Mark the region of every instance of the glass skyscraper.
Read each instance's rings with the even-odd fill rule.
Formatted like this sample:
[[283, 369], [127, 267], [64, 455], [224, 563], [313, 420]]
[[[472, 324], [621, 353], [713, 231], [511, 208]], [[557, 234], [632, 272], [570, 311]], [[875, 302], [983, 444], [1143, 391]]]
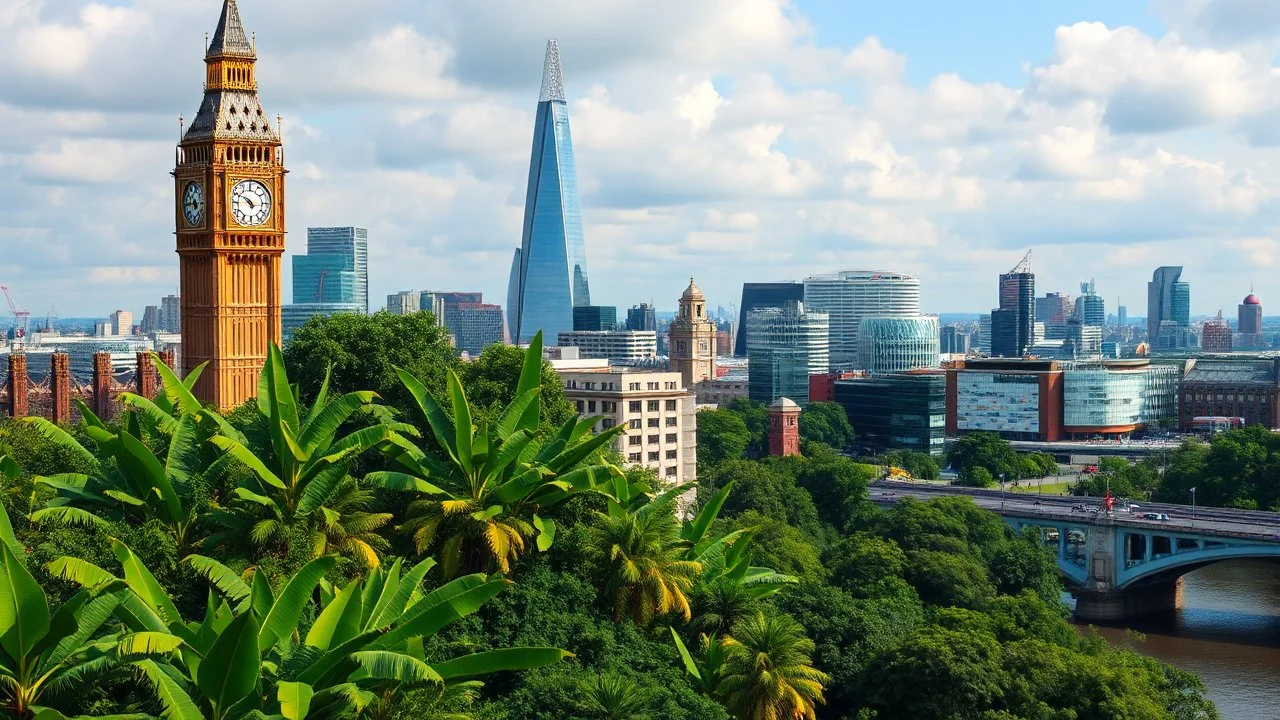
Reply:
[[940, 340], [938, 318], [926, 316], [908, 317], [871, 317], [862, 319], [859, 331], [858, 367], [872, 375], [895, 373], [924, 368], [935, 368], [939, 366]]
[[508, 309], [511, 339], [518, 343], [528, 342], [539, 330], [550, 339], [573, 329], [573, 307], [591, 305], [585, 254], [585, 244], [567, 105], [557, 42], [553, 39], [547, 43], [542, 86], [535, 125], [521, 246], [515, 252], [508, 290]]
[[805, 307], [828, 314], [830, 319], [830, 361], [833, 370], [871, 369], [860, 364], [859, 332], [865, 317], [914, 317], [920, 315], [920, 283], [916, 277], [902, 273], [879, 271], [850, 270], [806, 278], [803, 283]]
[[1190, 329], [1190, 285], [1180, 280], [1182, 266], [1165, 266], [1157, 269], [1153, 274], [1153, 280], [1148, 283], [1148, 337], [1153, 350], [1183, 349], [1194, 345], [1194, 336]]
[[805, 286], [797, 282], [780, 282], [776, 283], [745, 283], [743, 287], [739, 319], [734, 347], [736, 357], [747, 357], [747, 343], [746, 328], [749, 313], [758, 309], [786, 307], [790, 302], [805, 301]]
[[[368, 266], [368, 234], [366, 229], [354, 227], [325, 227], [323, 228], [308, 228], [308, 256], [337, 256], [347, 258], [347, 269], [354, 273], [354, 294], [350, 300], [330, 301], [355, 303], [363, 314], [369, 313]], [[300, 301], [297, 285], [298, 279], [298, 266], [295, 257], [295, 302], [314, 302], [310, 299]], [[306, 287], [313, 299], [317, 293], [317, 286], [313, 284]], [[326, 277], [326, 286], [329, 281]]]

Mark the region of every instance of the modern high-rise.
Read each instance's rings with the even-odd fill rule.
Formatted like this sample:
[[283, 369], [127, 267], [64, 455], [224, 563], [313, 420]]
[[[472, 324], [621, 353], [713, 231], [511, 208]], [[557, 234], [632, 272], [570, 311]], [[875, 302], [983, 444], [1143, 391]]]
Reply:
[[657, 327], [656, 312], [653, 306], [647, 303], [643, 303], [629, 309], [627, 313], [626, 329], [632, 331], [648, 331], [657, 332]]
[[619, 365], [629, 366], [651, 364], [658, 358], [657, 333], [649, 331], [610, 331], [578, 332], [560, 332], [556, 339], [556, 344], [561, 347], [575, 347], [579, 349], [579, 357], [586, 359], [604, 359]]
[[573, 307], [591, 305], [586, 261], [585, 244], [567, 103], [557, 41], [551, 40], [547, 43], [541, 91], [536, 118], [525, 208], [521, 247], [516, 250], [510, 277], [507, 306], [512, 340], [518, 343], [528, 342], [539, 330], [548, 338], [573, 329]]
[[617, 308], [612, 306], [579, 306], [573, 308], [573, 330], [578, 331], [601, 331], [617, 329]]
[[401, 291], [387, 296], [386, 310], [393, 315], [409, 315], [424, 309], [421, 304], [421, 297], [422, 293], [418, 291]]
[[864, 318], [889, 316], [902, 317], [915, 317], [920, 315], [920, 284], [916, 277], [900, 273], [864, 270], [850, 270], [806, 278], [803, 283], [805, 307], [814, 311], [828, 313], [830, 326], [830, 367], [837, 369], [859, 369], [859, 331]]
[[979, 353], [983, 355], [992, 355], [992, 331], [993, 323], [992, 314], [988, 313], [979, 316], [978, 347]]
[[808, 310], [802, 301], [792, 301], [783, 308], [756, 308], [748, 314], [746, 326], [749, 395], [752, 400], [769, 405], [783, 396], [803, 405], [809, 402], [810, 376], [829, 372], [829, 318], [826, 313]]
[[940, 331], [940, 354], [957, 354], [962, 355], [968, 353], [970, 349], [970, 336], [961, 326], [951, 324], [942, 327]]
[[158, 327], [159, 332], [172, 333], [181, 333], [181, 301], [179, 296], [175, 295], [161, 297]]
[[1261, 335], [1262, 331], [1263, 307], [1258, 297], [1251, 292], [1240, 304], [1238, 310], [1238, 325], [1237, 329], [1240, 336], [1240, 347], [1245, 348], [1255, 348], [1261, 346], [1262, 339]]
[[739, 311], [739, 319], [734, 347], [736, 357], [747, 357], [746, 327], [748, 314], [756, 309], [775, 308], [782, 308], [793, 302], [804, 302], [804, 284], [796, 282], [782, 282], [778, 283], [744, 283]]
[[1044, 296], [1036, 299], [1035, 321], [1051, 325], [1064, 325], [1067, 319], [1074, 312], [1070, 296], [1064, 293], [1056, 292], [1049, 292]]
[[1190, 284], [1180, 280], [1182, 266], [1163, 266], [1154, 272], [1152, 281], [1148, 283], [1148, 303], [1147, 318], [1149, 343], [1153, 350], [1185, 349], [1194, 345], [1194, 336], [1190, 329]]
[[457, 350], [467, 353], [473, 357], [482, 353], [484, 349], [495, 344], [503, 344], [507, 342], [506, 327], [502, 306], [478, 302], [464, 302], [462, 303], [445, 303], [444, 308], [444, 326], [454, 338], [454, 344]]
[[1219, 313], [1217, 318], [1204, 323], [1201, 330], [1201, 349], [1205, 352], [1212, 352], [1229, 353], [1233, 350], [1232, 334], [1230, 329]]
[[143, 317], [141, 323], [141, 330], [143, 334], [151, 334], [159, 331], [159, 319], [160, 311], [159, 306], [151, 305], [145, 307]]
[[133, 334], [133, 323], [134, 317], [132, 312], [123, 310], [118, 310], [111, 314], [110, 318], [112, 334], [116, 336], [129, 336]]
[[[358, 306], [363, 314], [369, 313], [368, 253], [368, 234], [367, 229], [355, 227], [318, 227], [307, 229], [308, 256], [338, 256], [347, 260], [344, 264], [347, 269], [354, 273], [354, 293], [352, 302]], [[295, 260], [295, 283], [298, 270]], [[296, 289], [294, 302], [298, 302]]]
[[1036, 306], [1035, 277], [1030, 268], [1029, 255], [1008, 273], [1001, 274], [999, 280], [999, 307], [992, 312], [992, 331], [991, 354], [1000, 357], [1021, 357], [1034, 342], [1034, 331]]
[[1081, 283], [1081, 296], [1076, 299], [1074, 314], [1085, 326], [1104, 327], [1106, 322], [1105, 302], [1103, 297], [1097, 294], [1095, 280]]
[[908, 317], [869, 317], [863, 319], [859, 333], [859, 349], [857, 367], [871, 375], [890, 374], [925, 368], [935, 368], [939, 366], [940, 340], [938, 318], [929, 316]]

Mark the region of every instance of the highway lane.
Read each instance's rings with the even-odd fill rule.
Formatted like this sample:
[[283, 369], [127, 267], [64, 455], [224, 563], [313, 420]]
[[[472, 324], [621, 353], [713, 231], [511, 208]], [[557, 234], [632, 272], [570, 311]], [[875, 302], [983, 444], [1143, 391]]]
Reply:
[[[1171, 532], [1194, 533], [1248, 537], [1252, 539], [1280, 540], [1280, 514], [1271, 512], [1195, 507], [1185, 505], [1139, 502], [1140, 512], [1155, 512], [1169, 515], [1169, 521], [1147, 520], [1119, 511], [1101, 517], [1089, 508], [1100, 508], [1101, 501], [1097, 498], [1047, 496], [1006, 492], [1002, 502], [1000, 490], [893, 481], [881, 481], [869, 486], [869, 495], [873, 501], [884, 503], [893, 502], [903, 497], [913, 497], [924, 500], [940, 497], [968, 496], [984, 509], [1020, 516], [1090, 523], [1100, 519], [1107, 519], [1118, 524], [1146, 529], [1162, 528]], [[1086, 512], [1073, 511], [1073, 507], [1084, 507]]]

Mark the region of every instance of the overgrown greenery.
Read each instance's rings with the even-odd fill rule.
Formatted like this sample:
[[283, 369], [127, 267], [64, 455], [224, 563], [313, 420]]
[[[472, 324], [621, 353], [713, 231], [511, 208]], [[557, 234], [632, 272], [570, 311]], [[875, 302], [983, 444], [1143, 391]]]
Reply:
[[1047, 477], [1058, 472], [1058, 466], [1053, 456], [1047, 453], [1032, 453], [1018, 454], [1009, 443], [993, 432], [972, 432], [962, 436], [953, 443], [948, 454], [948, 462], [958, 475], [958, 484], [976, 487], [990, 487], [1003, 479], [1008, 482], [1023, 479]]
[[[391, 315], [308, 327], [299, 350], [271, 354], [256, 401], [225, 416], [193, 403], [189, 385], [167, 373], [160, 398], [131, 398], [121, 419], [62, 428], [27, 420], [0, 425], [3, 485], [0, 541], [0, 699], [13, 717], [287, 718], [729, 720], [841, 718], [1040, 719], [1103, 717], [1204, 720], [1217, 717], [1197, 678], [1075, 633], [1064, 617], [1054, 559], [1033, 536], [1023, 537], [968, 501], [904, 502], [885, 512], [870, 504], [866, 490], [879, 468], [856, 464], [816, 441], [806, 443], [807, 457], [762, 460], [764, 409], [744, 403], [722, 411], [735, 440], [700, 458], [700, 487], [667, 489], [648, 471], [618, 468], [610, 433], [595, 434], [593, 419], [578, 419], [534, 350], [494, 349], [469, 366], [459, 366], [441, 336]], [[363, 327], [384, 347], [356, 337]], [[324, 373], [329, 353], [343, 365]]]

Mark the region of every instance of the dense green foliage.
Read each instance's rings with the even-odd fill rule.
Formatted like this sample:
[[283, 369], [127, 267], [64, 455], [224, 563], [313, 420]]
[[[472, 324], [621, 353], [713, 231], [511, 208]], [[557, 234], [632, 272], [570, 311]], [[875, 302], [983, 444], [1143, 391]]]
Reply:
[[[0, 425], [0, 477], [0, 700], [14, 717], [258, 718], [537, 719], [719, 720], [1101, 718], [1208, 720], [1217, 717], [1197, 678], [1075, 633], [1065, 618], [1054, 559], [1036, 537], [1016, 535], [1001, 519], [960, 498], [876, 509], [865, 490], [880, 468], [854, 463], [810, 437], [805, 458], [761, 459], [767, 417], [757, 404], [733, 403], [701, 428], [709, 434], [700, 487], [665, 489], [651, 473], [615, 466], [611, 435], [576, 417], [542, 362], [537, 341], [530, 353], [497, 348], [462, 366], [431, 329], [382, 315], [370, 320], [308, 326], [301, 350], [271, 353], [256, 402], [226, 416], [193, 403], [189, 385], [168, 374], [160, 397], [129, 399], [124, 417], [64, 428], [23, 420]], [[356, 336], [373, 328], [382, 347]], [[328, 353], [344, 365], [325, 375]]]
[[801, 413], [799, 425], [801, 439], [809, 443], [820, 443], [839, 451], [848, 448], [853, 442], [855, 434], [843, 406], [830, 402], [814, 402], [807, 405]]
[[1047, 477], [1058, 472], [1058, 466], [1052, 455], [1045, 453], [1018, 454], [1009, 443], [993, 432], [972, 432], [962, 436], [953, 443], [948, 455], [948, 462], [958, 475], [958, 484], [976, 487], [989, 487], [1003, 479], [1008, 482], [1023, 479]]
[[940, 476], [940, 468], [936, 459], [927, 453], [905, 450], [894, 450], [885, 454], [884, 460], [885, 464], [902, 469], [910, 474], [912, 478], [926, 480], [937, 480]]

